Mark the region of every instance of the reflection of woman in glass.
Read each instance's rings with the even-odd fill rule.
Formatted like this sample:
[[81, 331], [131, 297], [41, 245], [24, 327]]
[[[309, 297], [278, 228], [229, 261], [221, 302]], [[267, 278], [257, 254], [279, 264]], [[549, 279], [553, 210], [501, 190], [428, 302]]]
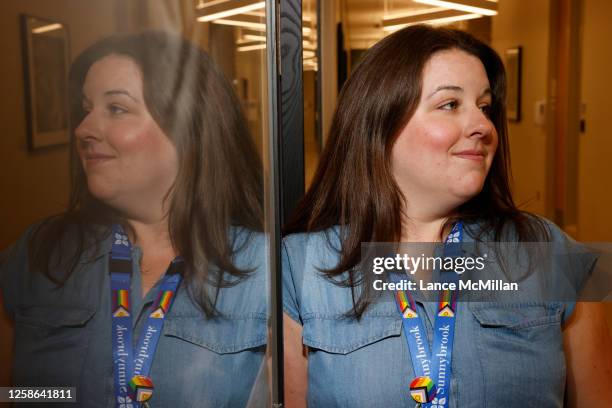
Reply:
[[[437, 307], [446, 303], [421, 302], [408, 293], [385, 292], [377, 297], [371, 288], [375, 275], [357, 268], [361, 254], [361, 242], [438, 242], [450, 239], [468, 241], [553, 241], [571, 243], [555, 225], [519, 210], [512, 200], [509, 185], [509, 156], [505, 108], [505, 78], [502, 63], [494, 50], [465, 33], [414, 25], [388, 36], [367, 52], [342, 90], [327, 144], [312, 185], [286, 230], [283, 257], [287, 406], [334, 407], [413, 407], [418, 400], [426, 407], [562, 407], [566, 389], [569, 401], [577, 406], [598, 406], [609, 397], [610, 347], [601, 311], [598, 307], [550, 302], [510, 304], [458, 304], [452, 314]], [[584, 275], [591, 265], [570, 272]]]
[[245, 406], [262, 363], [267, 331], [266, 281], [263, 267], [261, 163], [230, 85], [204, 52], [180, 38], [158, 32], [148, 32], [136, 35], [112, 37], [92, 45], [75, 60], [70, 73], [71, 110], [73, 127], [73, 189], [68, 210], [32, 228], [17, 245], [3, 268], [3, 287], [7, 309], [15, 320], [15, 349], [13, 381], [17, 386], [74, 386], [82, 406], [108, 406], [146, 398], [151, 406], [202, 407]]

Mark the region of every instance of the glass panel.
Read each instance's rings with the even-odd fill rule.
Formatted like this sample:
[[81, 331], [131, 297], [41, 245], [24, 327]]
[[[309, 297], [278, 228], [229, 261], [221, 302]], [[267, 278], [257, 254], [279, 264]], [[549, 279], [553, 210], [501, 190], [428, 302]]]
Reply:
[[322, 142], [318, 114], [319, 105], [318, 84], [318, 66], [319, 62], [318, 53], [317, 0], [305, 0], [302, 2], [303, 46], [303, 84], [304, 106], [304, 162], [305, 168], [304, 170], [305, 190], [310, 186], [321, 152]]
[[[2, 139], [2, 185], [7, 187], [1, 204], [3, 217], [0, 248], [16, 245], [2, 254], [2, 295], [6, 311], [1, 320], [0, 385], [70, 386], [81, 404], [112, 406], [140, 399], [156, 406], [267, 406], [270, 400], [266, 352], [269, 331], [270, 225], [279, 224], [265, 206], [272, 182], [267, 173], [276, 161], [269, 153], [269, 113], [266, 47], [266, 2], [250, 0], [165, 0], [72, 2], [59, 0], [47, 2], [4, 1], [0, 7], [7, 29], [0, 49], [6, 61], [3, 78], [8, 85], [2, 108], [7, 137]], [[18, 64], [24, 60], [24, 83]], [[16, 22], [21, 14], [21, 36]]]

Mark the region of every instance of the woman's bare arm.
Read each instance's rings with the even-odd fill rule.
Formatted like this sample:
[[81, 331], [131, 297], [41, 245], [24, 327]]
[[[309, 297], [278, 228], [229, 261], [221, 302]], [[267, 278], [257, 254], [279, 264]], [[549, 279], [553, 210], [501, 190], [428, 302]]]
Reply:
[[612, 341], [605, 317], [604, 309], [601, 303], [580, 303], [576, 304], [574, 313], [564, 327], [563, 333], [567, 367], [567, 400], [569, 408], [596, 407], [602, 406], [612, 401]]
[[302, 326], [285, 314], [284, 313], [283, 318], [284, 346], [284, 376], [285, 406], [288, 408], [304, 408], [308, 405], [306, 403], [307, 381], [307, 351], [302, 341]]

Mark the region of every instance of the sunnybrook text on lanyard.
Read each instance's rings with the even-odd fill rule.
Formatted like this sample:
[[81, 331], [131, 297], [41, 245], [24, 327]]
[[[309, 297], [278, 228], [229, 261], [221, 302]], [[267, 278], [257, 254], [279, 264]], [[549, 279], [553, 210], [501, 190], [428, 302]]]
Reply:
[[127, 236], [120, 225], [113, 225], [112, 249], [109, 260], [111, 299], [114, 387], [115, 405], [122, 408], [138, 408], [152, 397], [153, 389], [153, 384], [149, 376], [153, 358], [163, 327], [165, 317], [172, 305], [176, 293], [181, 281], [181, 271], [183, 264], [181, 257], [175, 258], [170, 265], [162, 281], [159, 294], [148, 317], [135, 350], [133, 350], [132, 335], [133, 330], [130, 304], [132, 264], [131, 246]]
[[[440, 294], [433, 334], [432, 354], [429, 349], [429, 344], [423, 322], [417, 311], [416, 303], [409, 291], [397, 291], [395, 296], [398, 309], [402, 316], [403, 327], [411, 358], [414, 372], [416, 377], [410, 382], [410, 394], [421, 408], [447, 408], [449, 404], [452, 354], [455, 324], [455, 315], [457, 311], [456, 292], [444, 289]], [[446, 244], [462, 242], [463, 228], [462, 223], [458, 222], [453, 227], [447, 239]], [[444, 252], [445, 257], [456, 256], [459, 249], [457, 245], [445, 245]], [[458, 281], [457, 273], [440, 271], [445, 274], [443, 281]]]

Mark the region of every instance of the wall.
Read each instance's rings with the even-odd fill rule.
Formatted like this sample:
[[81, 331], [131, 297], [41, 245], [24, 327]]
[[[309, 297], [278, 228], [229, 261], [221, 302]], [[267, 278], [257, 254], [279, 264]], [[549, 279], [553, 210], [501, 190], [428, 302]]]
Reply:
[[304, 132], [305, 182], [305, 191], [309, 188], [315, 173], [320, 157], [321, 150], [316, 132], [316, 94], [317, 72], [312, 70], [304, 71], [303, 76], [304, 106]]
[[[597, 0], [581, 0], [583, 4], [581, 72], [580, 85], [582, 92], [582, 101], [585, 105], [586, 132], [580, 135], [578, 175], [578, 226], [573, 235], [583, 241], [612, 241], [612, 217], [609, 212], [612, 207], [612, 191], [610, 187], [609, 176], [612, 172], [609, 159], [612, 155], [612, 140], [609, 136], [608, 116], [609, 112], [607, 98], [612, 92], [608, 69], [612, 58], [612, 50], [609, 45], [612, 32], [609, 22], [612, 18], [612, 2], [604, 2]], [[507, 48], [519, 45], [523, 47], [522, 119], [520, 123], [509, 125], [511, 152], [513, 161], [514, 189], [516, 201], [520, 203], [528, 201], [526, 209], [552, 218], [553, 214], [546, 212], [546, 208], [554, 208], [554, 203], [543, 202], [547, 194], [546, 189], [552, 187], [546, 180], [546, 161], [553, 160], [552, 152], [546, 154], [546, 128], [536, 126], [533, 121], [535, 101], [545, 99], [547, 92], [549, 25], [550, 4], [548, 0], [517, 0], [499, 2], [499, 15], [492, 17], [492, 45], [501, 56]], [[608, 325], [612, 334], [612, 303], [607, 303]]]
[[319, 3], [319, 33], [321, 37], [319, 40], [319, 64], [320, 68], [319, 73], [321, 100], [320, 113], [321, 111], [321, 120], [322, 145], [324, 145], [328, 135], [336, 105], [336, 101], [338, 92], [337, 87], [338, 78], [337, 73], [337, 24], [339, 16], [338, 9], [339, 5], [338, 1], [323, 1]]
[[609, 23], [612, 18], [612, 2], [605, 2], [597, 0], [583, 0], [583, 10], [581, 82], [581, 98], [585, 108], [584, 115], [586, 131], [580, 135], [579, 164], [578, 236], [581, 240], [592, 241], [612, 241], [612, 217], [609, 212], [612, 207], [612, 192], [610, 178], [612, 171], [610, 160], [612, 156], [612, 139], [610, 135], [610, 117], [609, 98], [612, 93], [612, 84], [610, 80], [610, 65], [612, 61], [612, 49], [609, 42], [612, 37], [612, 28]]
[[[609, 212], [612, 207], [612, 192], [610, 180], [612, 169], [610, 162], [612, 155], [612, 138], [610, 138], [609, 121], [610, 110], [608, 102], [609, 96], [612, 92], [609, 69], [612, 59], [612, 51], [609, 41], [612, 36], [612, 29], [609, 24], [612, 18], [612, 2], [604, 2], [597, 0], [582, 0], [581, 76], [580, 80], [581, 92], [581, 99], [584, 105], [585, 132], [580, 135], [579, 142], [578, 187], [578, 237], [585, 241], [612, 241], [612, 217]], [[612, 303], [606, 303], [609, 330], [612, 334]]]
[[509, 123], [509, 136], [512, 161], [513, 184], [515, 200], [523, 209], [551, 217], [551, 214], [546, 214], [545, 195], [547, 187], [545, 161], [553, 159], [546, 154], [546, 129], [534, 124], [534, 106], [536, 101], [545, 99], [547, 94], [548, 62], [548, 46], [549, 0], [524, 1], [499, 1], [499, 15], [492, 17], [492, 46], [504, 59], [505, 49], [521, 46], [523, 51], [523, 65], [521, 90], [522, 96], [522, 117], [519, 123]]
[[[23, 77], [19, 14], [23, 13], [64, 23], [68, 25], [70, 36], [70, 54], [72, 59], [90, 43], [113, 32], [115, 28], [115, 1], [47, 0], [2, 1], [0, 8], [0, 49], [3, 59], [0, 69], [0, 87], [3, 93], [0, 103], [0, 159], [1, 166], [0, 177], [0, 250], [4, 249], [17, 239], [27, 226], [35, 221], [62, 210], [67, 202], [69, 184], [68, 171], [68, 147], [64, 146], [33, 152], [27, 151], [26, 138], [26, 124], [24, 104]], [[6, 316], [0, 316], [0, 371], [0, 384], [7, 384], [9, 380], [10, 356], [12, 348], [11, 336], [4, 335], [11, 330]]]
[[44, 0], [2, 1], [0, 17], [0, 49], [5, 63], [0, 66], [0, 86], [5, 97], [0, 100], [0, 131], [3, 136], [0, 140], [0, 160], [2, 167], [0, 174], [0, 186], [3, 198], [0, 202], [0, 249], [4, 248], [14, 241], [29, 224], [36, 220], [62, 209], [65, 205], [68, 192], [68, 150], [66, 146], [28, 153], [26, 142], [26, 124], [24, 107], [23, 78], [19, 14], [23, 13], [62, 22], [68, 25], [70, 36], [70, 54], [73, 59], [84, 47], [98, 38], [112, 33], [114, 29], [114, 2], [105, 1], [91, 2], [84, 2], [77, 0], [62, 0], [50, 2]]

